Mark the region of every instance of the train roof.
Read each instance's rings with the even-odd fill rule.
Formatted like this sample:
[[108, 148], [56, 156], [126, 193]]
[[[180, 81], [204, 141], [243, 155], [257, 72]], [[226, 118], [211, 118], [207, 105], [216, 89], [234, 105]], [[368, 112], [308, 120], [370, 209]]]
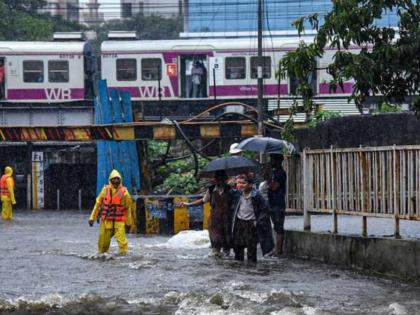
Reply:
[[[144, 40], [122, 41], [110, 40], [102, 42], [101, 51], [106, 53], [123, 51], [126, 52], [138, 52], [161, 51], [197, 51], [220, 50], [257, 50], [257, 38], [221, 38], [217, 39], [213, 38], [211, 39], [191, 39], [169, 40]], [[312, 42], [313, 36], [309, 37], [295, 37], [273, 38], [263, 38], [263, 49], [280, 49], [295, 48], [298, 43], [302, 41], [308, 42]]]
[[78, 54], [83, 53], [86, 42], [37, 42], [15, 41], [0, 41], [0, 54], [52, 54], [69, 53]]

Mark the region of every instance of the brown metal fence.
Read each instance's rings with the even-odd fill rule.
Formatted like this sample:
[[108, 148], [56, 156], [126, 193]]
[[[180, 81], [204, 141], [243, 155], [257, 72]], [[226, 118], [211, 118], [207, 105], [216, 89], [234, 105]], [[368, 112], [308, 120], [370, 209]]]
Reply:
[[300, 156], [295, 155], [286, 158], [284, 162], [284, 166], [287, 176], [287, 188], [286, 203], [286, 207], [288, 212], [303, 212], [303, 191], [302, 164], [302, 160]]
[[399, 219], [420, 220], [420, 146], [388, 146], [386, 147], [364, 147], [347, 149], [305, 150], [300, 158], [290, 158], [286, 160], [285, 166], [288, 176], [288, 190], [287, 203], [289, 210], [303, 211], [305, 216], [304, 225], [305, 229], [310, 229], [310, 214], [317, 213], [330, 213], [333, 217], [333, 232], [337, 232], [337, 214], [358, 215], [363, 217], [363, 234], [367, 235], [367, 217], [387, 217], [395, 219], [395, 234], [399, 236]]

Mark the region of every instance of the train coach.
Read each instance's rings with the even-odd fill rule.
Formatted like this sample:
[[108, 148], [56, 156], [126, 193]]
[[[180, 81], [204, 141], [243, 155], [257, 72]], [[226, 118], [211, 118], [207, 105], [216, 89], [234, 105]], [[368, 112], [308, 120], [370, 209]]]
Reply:
[[[101, 44], [100, 59], [101, 76], [99, 76], [97, 57], [89, 43], [75, 38], [70, 38], [63, 34], [55, 36], [55, 42], [0, 42], [0, 105], [8, 105], [76, 104], [91, 107], [96, 81], [99, 77], [107, 80], [109, 89], [125, 90], [131, 93], [134, 109], [147, 117], [178, 116], [192, 116], [216, 104], [231, 101], [239, 101], [251, 105], [257, 105], [257, 50], [255, 38], [212, 38], [165, 40], [134, 40], [118, 37], [122, 33], [110, 37]], [[264, 80], [264, 103], [279, 97], [284, 99], [291, 98], [297, 87], [297, 81], [292, 77], [279, 81], [276, 76], [279, 61], [286, 52], [295, 49], [302, 40], [311, 41], [313, 38], [282, 37], [284, 38], [265, 38], [263, 42], [264, 55], [262, 73]], [[309, 79], [318, 98], [333, 96], [345, 100], [352, 90], [353, 82], [344, 82], [344, 88], [334, 92], [330, 91], [328, 82], [332, 78], [325, 72], [325, 67], [331, 62], [334, 51], [326, 51], [322, 59], [318, 60], [318, 68]]]
[[[135, 104], [141, 104], [144, 115], [191, 115], [223, 101], [239, 101], [252, 105], [257, 104], [257, 44], [255, 38], [221, 38], [217, 39], [156, 40], [147, 41], [143, 40], [108, 40], [103, 42], [101, 48], [101, 59], [102, 77], [107, 80], [110, 89], [129, 90]], [[302, 38], [287, 37], [283, 38], [263, 39], [264, 52], [262, 73], [264, 80], [264, 100], [291, 96], [297, 87], [297, 81], [293, 78], [278, 80], [275, 74], [278, 68], [278, 62], [285, 53], [296, 48]], [[334, 92], [329, 89], [330, 77], [324, 69], [331, 62], [334, 51], [327, 51], [324, 57], [318, 61], [318, 69], [309, 79], [317, 97], [331, 96], [331, 94], [345, 98], [352, 92], [352, 81], [345, 82], [343, 87]], [[304, 39], [311, 42], [311, 37]]]
[[0, 42], [0, 80], [0, 104], [6, 104], [11, 103], [29, 105], [42, 103], [55, 104], [68, 103], [85, 104], [87, 100], [92, 100], [94, 93], [94, 83], [97, 66], [97, 59], [90, 44], [82, 41], [25, 42], [11, 42]]

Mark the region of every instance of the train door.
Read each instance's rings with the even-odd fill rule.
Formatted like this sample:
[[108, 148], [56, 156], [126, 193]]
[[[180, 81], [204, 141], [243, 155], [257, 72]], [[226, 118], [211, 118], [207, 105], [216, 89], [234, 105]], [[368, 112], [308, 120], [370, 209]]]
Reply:
[[0, 57], [0, 99], [5, 99], [6, 97], [6, 92], [5, 94], [6, 88], [6, 78], [5, 63], [5, 59], [4, 57]]
[[182, 55], [180, 58], [180, 94], [182, 98], [206, 98], [208, 95], [208, 61], [206, 55]]

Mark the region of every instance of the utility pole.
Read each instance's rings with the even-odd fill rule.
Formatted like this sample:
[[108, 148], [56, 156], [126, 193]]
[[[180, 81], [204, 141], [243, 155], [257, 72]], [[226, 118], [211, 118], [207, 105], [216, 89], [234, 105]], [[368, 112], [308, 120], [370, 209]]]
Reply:
[[263, 69], [262, 64], [263, 66], [262, 49], [262, 37], [263, 15], [262, 0], [258, 0], [258, 27], [257, 36], [258, 45], [257, 68], [257, 73], [258, 95], [257, 103], [258, 121], [258, 135], [262, 136], [264, 135], [263, 124]]

